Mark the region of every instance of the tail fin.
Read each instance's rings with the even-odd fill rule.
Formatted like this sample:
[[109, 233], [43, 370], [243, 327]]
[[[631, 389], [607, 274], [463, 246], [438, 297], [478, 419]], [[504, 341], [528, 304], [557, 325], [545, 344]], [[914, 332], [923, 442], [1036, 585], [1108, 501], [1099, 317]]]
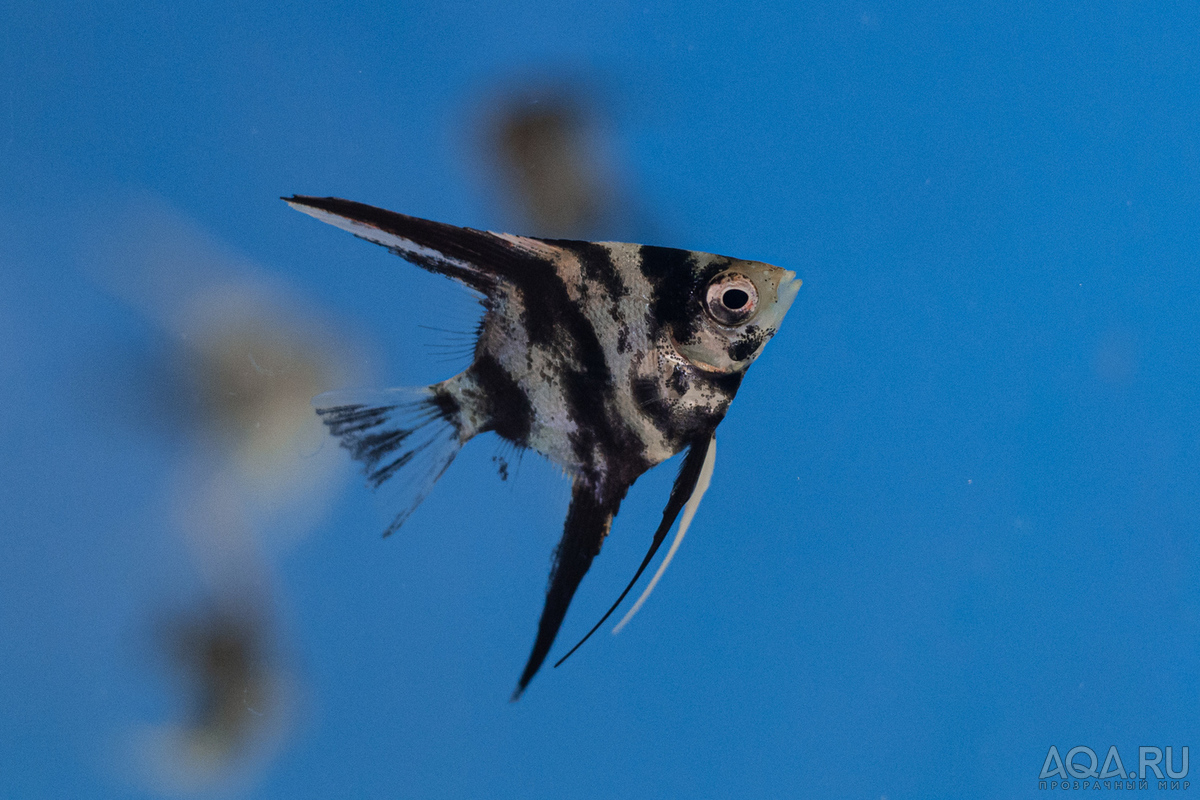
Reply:
[[458, 402], [438, 385], [432, 387], [337, 391], [323, 393], [312, 400], [318, 415], [353, 458], [361, 462], [369, 483], [374, 490], [395, 477], [390, 486], [399, 500], [400, 511], [385, 531], [385, 537], [398, 530], [421, 502], [448, 467], [465, 441]]

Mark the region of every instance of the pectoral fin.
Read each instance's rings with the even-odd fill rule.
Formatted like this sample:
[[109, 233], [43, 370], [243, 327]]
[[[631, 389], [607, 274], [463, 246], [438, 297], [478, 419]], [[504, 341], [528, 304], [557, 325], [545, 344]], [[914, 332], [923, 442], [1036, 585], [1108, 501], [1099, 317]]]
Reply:
[[715, 464], [715, 433], [710, 439], [697, 482], [683, 509], [683, 514], [673, 542], [658, 569], [641, 595], [627, 613], [613, 629], [613, 635], [619, 632], [639, 610], [651, 594], [674, 557], [688, 529], [702, 499], [710, 484]]
[[[565, 655], [554, 666], [559, 666], [598, 630], [619, 605], [636, 583], [658, 550], [681, 510], [696, 491], [707, 466], [707, 476], [711, 477], [712, 463], [708, 453], [714, 448], [714, 434], [710, 432], [700, 437], [692, 443], [681, 466], [664, 511], [661, 523], [655, 533], [648, 552], [628, 585], [610, 608], [589, 632]], [[704, 484], [706, 489], [707, 479]]]

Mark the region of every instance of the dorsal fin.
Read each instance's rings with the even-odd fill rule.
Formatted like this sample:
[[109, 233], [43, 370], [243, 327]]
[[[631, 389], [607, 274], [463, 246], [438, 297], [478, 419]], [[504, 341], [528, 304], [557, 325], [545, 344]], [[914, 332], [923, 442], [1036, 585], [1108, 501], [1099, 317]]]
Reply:
[[520, 282], [520, 278], [529, 274], [534, 262], [543, 262], [553, 259], [562, 248], [543, 240], [506, 234], [498, 234], [414, 217], [356, 202], [332, 197], [323, 198], [295, 195], [282, 199], [295, 209], [387, 248], [397, 255], [430, 271], [453, 278], [484, 294], [491, 294], [499, 281]]
[[517, 701], [542, 664], [556, 637], [575, 592], [598, 552], [619, 507], [621, 494], [616, 500], [604, 501], [598, 500], [592, 487], [585, 482], [576, 479], [573, 487], [572, 500], [565, 523], [563, 535], [555, 552], [548, 590], [534, 645], [512, 698]]

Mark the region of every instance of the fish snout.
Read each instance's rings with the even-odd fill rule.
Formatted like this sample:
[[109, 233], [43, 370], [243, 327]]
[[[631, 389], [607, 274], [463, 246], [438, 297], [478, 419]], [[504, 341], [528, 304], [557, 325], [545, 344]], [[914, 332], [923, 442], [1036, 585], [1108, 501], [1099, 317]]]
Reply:
[[777, 293], [777, 303], [782, 306], [784, 313], [788, 309], [795, 298], [802, 283], [801, 279], [797, 278], [795, 272], [789, 270], [785, 270], [779, 282]]

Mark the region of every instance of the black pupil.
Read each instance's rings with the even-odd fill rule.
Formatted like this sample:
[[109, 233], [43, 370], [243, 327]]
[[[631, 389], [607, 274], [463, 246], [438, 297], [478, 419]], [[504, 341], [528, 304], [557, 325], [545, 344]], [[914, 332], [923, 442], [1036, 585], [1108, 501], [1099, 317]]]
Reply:
[[739, 289], [731, 289], [722, 294], [722, 302], [729, 310], [737, 310], [742, 308], [749, 302], [749, 296], [747, 292]]

